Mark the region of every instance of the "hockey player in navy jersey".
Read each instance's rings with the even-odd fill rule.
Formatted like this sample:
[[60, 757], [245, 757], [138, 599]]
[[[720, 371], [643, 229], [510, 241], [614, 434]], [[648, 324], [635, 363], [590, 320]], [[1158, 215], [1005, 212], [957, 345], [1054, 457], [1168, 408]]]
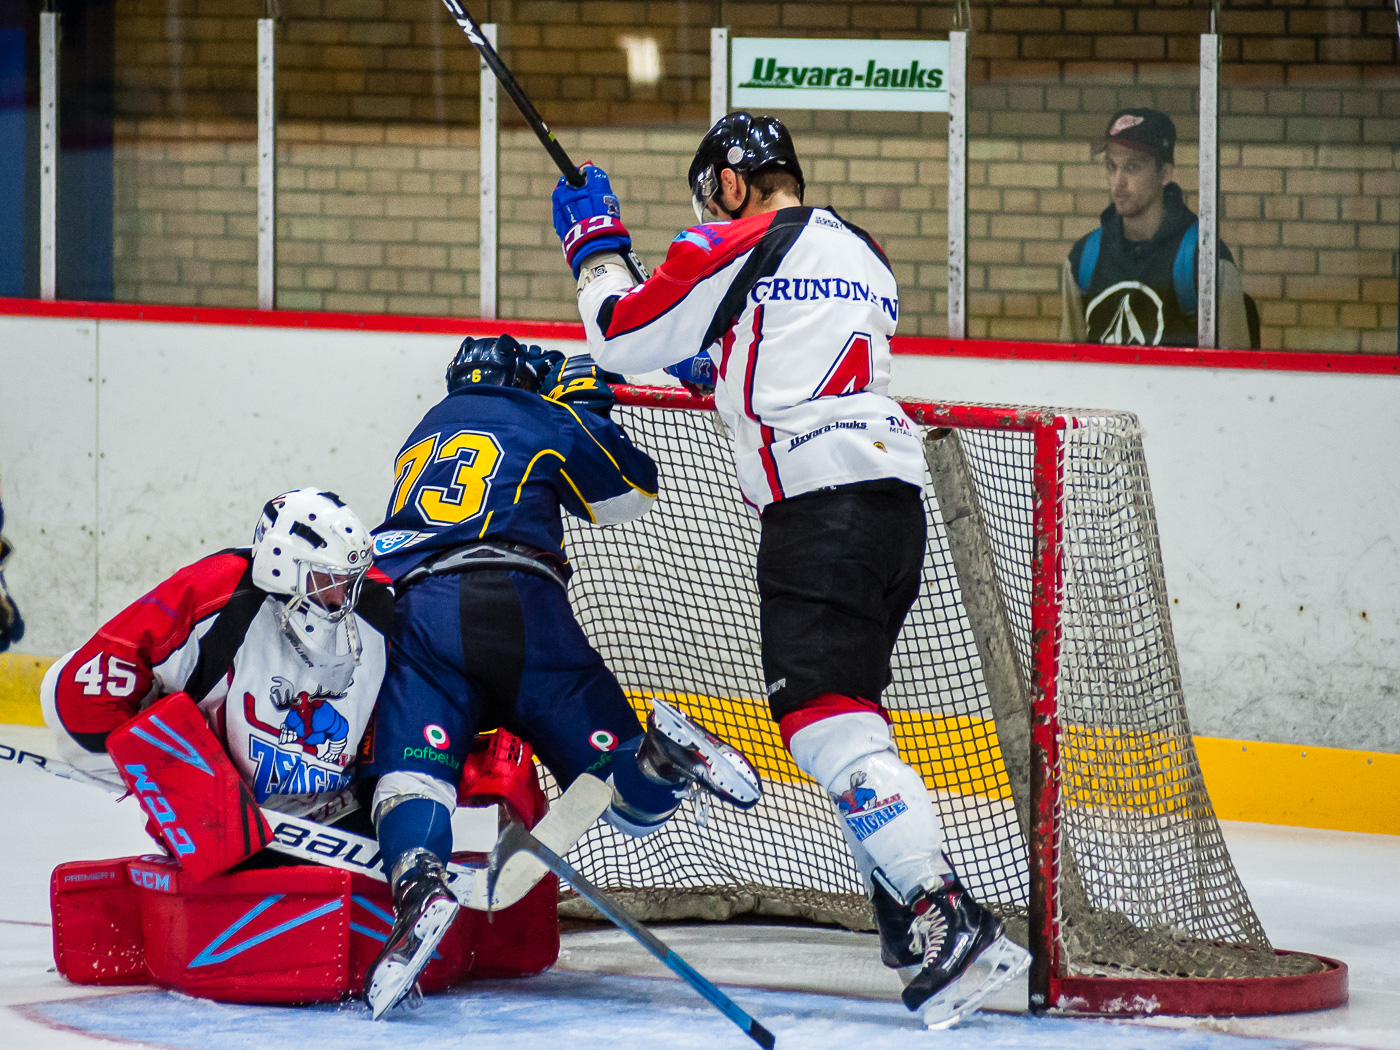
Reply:
[[663, 824], [687, 794], [702, 789], [745, 809], [759, 801], [759, 779], [742, 755], [671, 707], [657, 700], [645, 732], [616, 681], [575, 621], [565, 591], [571, 569], [564, 548], [560, 508], [597, 526], [622, 523], [650, 510], [659, 489], [655, 465], [608, 417], [614, 398], [606, 378], [586, 355], [567, 361], [505, 336], [465, 340], [447, 371], [448, 397], [430, 410], [401, 447], [386, 519], [375, 531], [376, 564], [394, 579], [398, 596], [390, 657], [364, 774], [375, 778], [372, 812], [395, 903], [396, 924], [368, 976], [365, 994], [377, 1019], [406, 996], [458, 910], [444, 877], [459, 775], [477, 732], [501, 726], [527, 741], [564, 788], [585, 771], [611, 782], [615, 797], [604, 818], [625, 833], [643, 836]]
[[703, 138], [688, 174], [699, 225], [680, 233], [657, 272], [638, 285], [628, 259], [631, 243], [606, 173], [590, 164], [582, 188], [561, 180], [554, 192], [554, 225], [579, 285], [578, 302], [592, 356], [604, 368], [633, 373], [664, 367], [690, 385], [709, 386], [733, 440], [739, 491], [762, 520], [757, 567], [763, 668], [771, 712], [794, 759], [838, 804], [840, 822], [875, 907], [885, 964], [902, 970], [905, 1003], [934, 1028], [954, 1024], [1030, 963], [1026, 952], [1006, 939], [1001, 922], [966, 893], [943, 853], [941, 828], [921, 776], [900, 759], [879, 699], [891, 676], [889, 658], [919, 587], [927, 530], [922, 498], [925, 469], [920, 434], [889, 395], [891, 337], [898, 321], [899, 293], [888, 259], [869, 236], [828, 209], [804, 207], [804, 176], [789, 134], [779, 120], [736, 111], [720, 120]]

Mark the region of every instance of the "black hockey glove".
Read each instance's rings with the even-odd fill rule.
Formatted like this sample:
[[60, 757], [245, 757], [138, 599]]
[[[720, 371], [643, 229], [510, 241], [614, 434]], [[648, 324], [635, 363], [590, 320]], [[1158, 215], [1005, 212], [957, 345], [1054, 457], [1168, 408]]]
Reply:
[[546, 350], [537, 345], [531, 344], [525, 348], [527, 365], [536, 377], [535, 389], [544, 392], [549, 390], [549, 378], [554, 369], [565, 360], [565, 355], [559, 350]]
[[589, 354], [580, 354], [561, 361], [554, 367], [542, 390], [548, 398], [608, 417], [615, 400], [611, 384], [625, 382], [625, 377], [599, 368]]
[[[24, 635], [25, 625], [17, 607], [6, 588], [3, 572], [0, 572], [0, 652], [7, 650], [11, 643], [19, 642]], [[0, 537], [0, 569], [13, 549], [4, 539]]]

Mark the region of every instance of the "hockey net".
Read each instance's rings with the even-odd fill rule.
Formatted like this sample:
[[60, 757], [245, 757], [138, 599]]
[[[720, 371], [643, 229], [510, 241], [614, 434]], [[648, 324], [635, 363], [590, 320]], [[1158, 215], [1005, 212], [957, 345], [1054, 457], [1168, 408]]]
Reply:
[[[1137, 421], [1131, 414], [906, 402], [906, 412], [925, 429], [929, 534], [923, 585], [893, 655], [893, 683], [882, 696], [902, 755], [924, 778], [944, 827], [949, 855], [970, 892], [1005, 918], [1012, 936], [1033, 950], [1032, 997], [1042, 1006], [1112, 1010], [1109, 995], [1091, 996], [1074, 977], [1149, 979], [1160, 1010], [1162, 979], [1286, 978], [1327, 969], [1313, 956], [1274, 952], [1236, 874], [1204, 786], [1183, 702], [1154, 514]], [[635, 522], [605, 530], [571, 526], [567, 540], [575, 571], [570, 593], [579, 620], [643, 717], [653, 695], [678, 703], [746, 753], [765, 779], [765, 798], [747, 813], [721, 805], [677, 818], [646, 839], [631, 839], [600, 823], [569, 854], [581, 871], [644, 920], [724, 919], [743, 914], [804, 918], [858, 930], [873, 929], [870, 911], [828, 797], [791, 764], [763, 698], [755, 566], [759, 524], [736, 494], [729, 440], [708, 401], [671, 389], [623, 388], [613, 416], [658, 463], [663, 485], [657, 508]], [[585, 914], [587, 906], [564, 900], [564, 914]]]

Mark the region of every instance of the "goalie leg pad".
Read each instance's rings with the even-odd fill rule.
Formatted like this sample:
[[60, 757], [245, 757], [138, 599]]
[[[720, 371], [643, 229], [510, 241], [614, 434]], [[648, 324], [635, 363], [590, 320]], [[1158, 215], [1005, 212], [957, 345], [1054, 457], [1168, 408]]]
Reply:
[[922, 777], [899, 758], [887, 724], [877, 712], [851, 710], [812, 722], [790, 735], [790, 749], [797, 765], [815, 779], [833, 800], [858, 863], [868, 878], [870, 869], [877, 866], [900, 894], [906, 896], [952, 872], [942, 854], [943, 835]]
[[108, 735], [107, 748], [128, 790], [135, 795], [183, 870], [198, 882], [225, 871], [264, 847], [272, 840], [272, 832], [247, 787], [189, 695], [181, 692], [168, 696]]

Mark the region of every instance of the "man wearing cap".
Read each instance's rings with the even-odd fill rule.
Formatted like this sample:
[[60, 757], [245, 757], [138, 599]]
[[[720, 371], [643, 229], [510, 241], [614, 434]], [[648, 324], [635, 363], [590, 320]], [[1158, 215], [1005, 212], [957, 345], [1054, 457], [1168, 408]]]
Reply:
[[[1118, 111], [1110, 120], [1103, 140], [1095, 149], [1103, 152], [1111, 203], [1101, 214], [1099, 227], [1075, 243], [1062, 268], [1062, 310], [1060, 339], [1078, 343], [1191, 346], [1197, 344], [1198, 219], [1186, 206], [1181, 188], [1173, 181], [1176, 132], [1172, 119], [1162, 112], [1142, 107]], [[1219, 347], [1248, 348], [1251, 342], [1240, 275], [1224, 242], [1218, 245], [1217, 315]]]

